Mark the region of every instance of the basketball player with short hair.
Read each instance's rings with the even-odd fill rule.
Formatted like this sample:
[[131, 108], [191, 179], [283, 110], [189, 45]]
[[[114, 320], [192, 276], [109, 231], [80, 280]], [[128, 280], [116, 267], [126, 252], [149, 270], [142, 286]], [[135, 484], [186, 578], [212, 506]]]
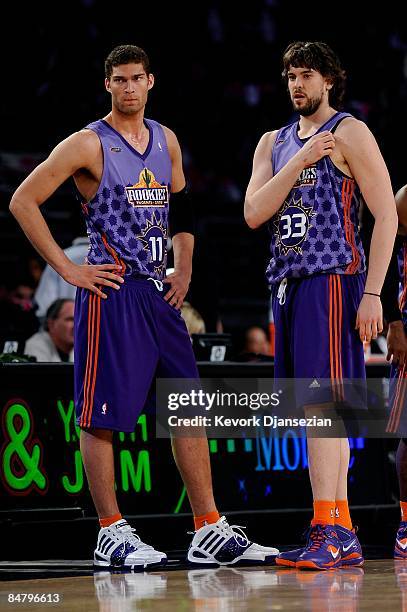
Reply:
[[[313, 414], [343, 399], [342, 379], [365, 378], [363, 340], [369, 341], [382, 331], [382, 312], [380, 293], [390, 258], [397, 226], [395, 204], [388, 172], [374, 137], [365, 124], [340, 110], [345, 84], [345, 74], [338, 59], [329, 46], [321, 42], [296, 42], [289, 45], [283, 56], [283, 74], [294, 110], [300, 119], [278, 130], [264, 134], [257, 147], [245, 202], [245, 219], [252, 229], [268, 222], [271, 235], [271, 259], [267, 274], [272, 290], [273, 311], [276, 331], [275, 378], [331, 379], [332, 392], [329, 402], [316, 405], [303, 402], [306, 412]], [[337, 438], [325, 439], [308, 437], [309, 470], [314, 502], [314, 513], [305, 548], [278, 555], [277, 564], [302, 568], [327, 569], [345, 565], [362, 565], [362, 551], [351, 522], [347, 498], [347, 476], [350, 454], [348, 440]], [[375, 218], [367, 279], [365, 273], [365, 259], [359, 232], [359, 206], [363, 198]]]
[[[189, 336], [180, 312], [191, 278], [194, 225], [191, 202], [186, 189], [179, 143], [171, 129], [143, 116], [148, 94], [155, 82], [146, 53], [132, 44], [114, 48], [105, 61], [105, 86], [112, 99], [111, 113], [62, 141], [18, 188], [11, 201], [10, 209], [39, 253], [66, 281], [78, 287], [75, 312], [75, 401], [78, 423], [81, 428], [81, 451], [91, 493], [100, 521], [100, 530], [93, 560], [96, 566], [146, 568], [166, 562], [166, 555], [143, 543], [120, 514], [115, 494], [112, 431], [133, 431], [155, 376], [196, 379], [198, 374]], [[220, 565], [241, 562], [268, 563], [279, 551], [257, 545], [242, 537], [218, 513], [213, 496], [208, 446], [206, 438], [181, 438], [173, 439], [174, 456], [185, 483], [194, 516], [196, 530], [187, 557], [191, 563]], [[90, 242], [86, 265], [72, 263], [54, 240], [39, 208], [65, 180], [72, 176], [80, 194]], [[174, 272], [166, 277], [166, 247], [170, 225], [174, 252]]]

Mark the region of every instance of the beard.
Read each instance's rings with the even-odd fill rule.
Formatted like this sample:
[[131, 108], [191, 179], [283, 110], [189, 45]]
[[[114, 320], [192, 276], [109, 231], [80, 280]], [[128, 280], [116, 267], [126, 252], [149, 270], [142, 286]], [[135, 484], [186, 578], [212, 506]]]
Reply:
[[295, 111], [299, 113], [302, 116], [306, 117], [311, 115], [315, 113], [318, 109], [322, 101], [322, 94], [318, 97], [312, 98], [308, 98], [304, 106], [298, 107], [294, 99], [292, 100], [293, 106]]

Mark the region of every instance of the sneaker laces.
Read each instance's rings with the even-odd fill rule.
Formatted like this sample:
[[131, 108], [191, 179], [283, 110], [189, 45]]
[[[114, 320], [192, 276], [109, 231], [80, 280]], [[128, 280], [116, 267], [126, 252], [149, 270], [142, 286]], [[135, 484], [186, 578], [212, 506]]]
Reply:
[[153, 549], [153, 547], [142, 542], [135, 529], [128, 524], [124, 524], [117, 528], [118, 535], [121, 536], [122, 543], [128, 542], [134, 546], [136, 550], [140, 549]]
[[324, 529], [319, 525], [315, 525], [317, 526], [312, 527], [308, 537], [313, 541], [309, 549], [309, 550], [313, 552], [317, 551], [321, 547], [325, 540], [325, 536]]
[[[224, 516], [223, 515], [218, 522], [212, 525], [216, 525], [216, 530], [220, 532], [223, 536], [233, 537], [238, 545], [243, 546], [247, 546], [250, 542], [243, 530], [246, 526], [233, 525], [229, 525]], [[237, 539], [237, 537], [241, 538], [245, 542], [242, 545]], [[193, 535], [199, 530], [191, 532], [191, 531], [186, 533]]]
[[[247, 528], [244, 526], [234, 525], [230, 525], [226, 522], [227, 529], [224, 530], [229, 534], [232, 535], [237, 543], [238, 544], [242, 546], [247, 546], [250, 542], [245, 533], [243, 529]], [[244, 542], [242, 545], [237, 539], [237, 537], [241, 538]]]

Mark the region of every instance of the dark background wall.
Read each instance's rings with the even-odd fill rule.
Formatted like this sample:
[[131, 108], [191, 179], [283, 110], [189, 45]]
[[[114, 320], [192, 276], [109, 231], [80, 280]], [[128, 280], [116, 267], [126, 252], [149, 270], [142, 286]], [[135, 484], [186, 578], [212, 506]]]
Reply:
[[[281, 78], [281, 54], [289, 42], [298, 39], [324, 40], [337, 51], [349, 76], [346, 108], [368, 124], [377, 138], [389, 168], [395, 191], [407, 182], [405, 163], [407, 80], [407, 32], [401, 3], [388, 2], [377, 11], [369, 3], [294, 3], [281, 0], [262, 0], [241, 4], [215, 1], [188, 3], [103, 3], [98, 0], [76, 0], [56, 3], [16, 3], [1, 28], [2, 94], [0, 101], [0, 261], [2, 278], [21, 272], [30, 254], [29, 244], [8, 213], [9, 198], [21, 180], [60, 140], [109, 111], [110, 100], [103, 87], [103, 58], [116, 44], [134, 43], [147, 49], [157, 79], [145, 113], [175, 130], [183, 148], [186, 173], [196, 200], [199, 216], [199, 230], [190, 300], [203, 314], [209, 329], [214, 329], [217, 317], [221, 319], [225, 330], [237, 334], [253, 323], [267, 325], [268, 292], [263, 272], [267, 264], [267, 230], [251, 231], [245, 226], [242, 213], [245, 189], [250, 175], [253, 152], [262, 133], [285, 124], [293, 117]], [[78, 206], [67, 183], [51, 199], [44, 210], [56, 238], [63, 247], [68, 246], [80, 227]]]

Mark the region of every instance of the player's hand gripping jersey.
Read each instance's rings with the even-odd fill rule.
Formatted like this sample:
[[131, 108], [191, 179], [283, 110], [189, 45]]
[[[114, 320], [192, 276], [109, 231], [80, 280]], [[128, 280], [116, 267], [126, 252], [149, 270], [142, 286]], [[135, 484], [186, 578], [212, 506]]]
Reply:
[[[282, 206], [269, 222], [269, 228], [271, 235], [271, 260], [267, 270], [267, 277], [270, 283], [279, 283], [283, 278], [308, 276], [321, 273], [356, 274], [365, 270], [365, 259], [359, 232], [359, 209], [362, 198], [360, 190], [354, 179], [345, 175], [334, 165], [329, 156], [325, 156], [316, 163], [304, 169]], [[274, 175], [278, 173], [305, 143], [298, 136], [298, 121], [280, 129], [277, 134], [272, 153], [272, 162]], [[343, 119], [352, 115], [338, 112], [316, 132], [334, 130]]]

